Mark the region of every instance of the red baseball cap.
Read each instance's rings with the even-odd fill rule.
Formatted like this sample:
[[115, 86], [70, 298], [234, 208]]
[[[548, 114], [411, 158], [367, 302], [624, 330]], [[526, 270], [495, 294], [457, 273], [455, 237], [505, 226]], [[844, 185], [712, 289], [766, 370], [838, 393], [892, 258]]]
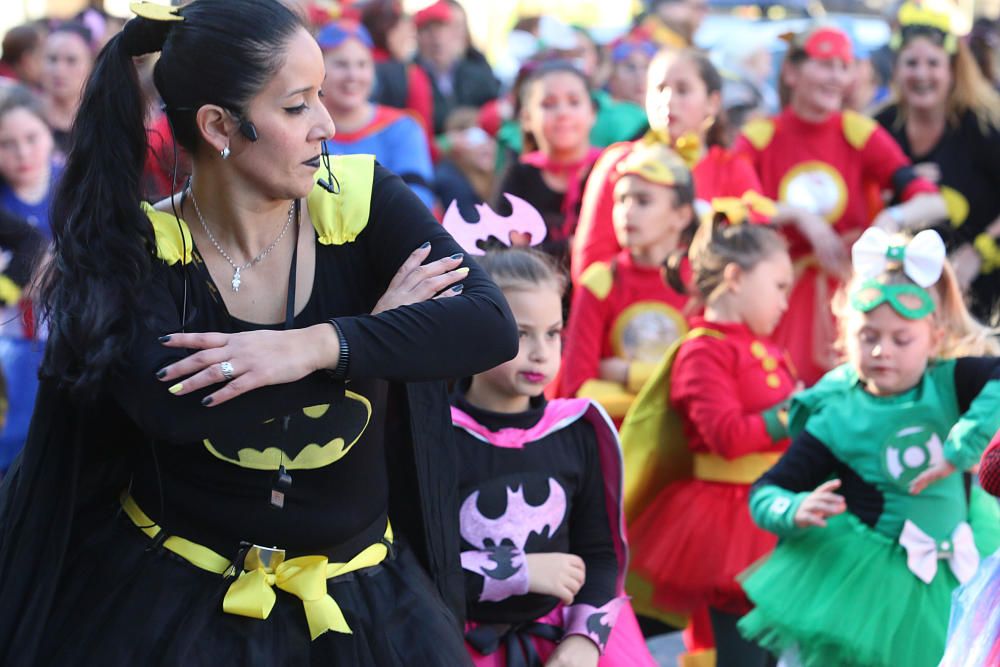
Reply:
[[803, 50], [811, 58], [820, 60], [839, 59], [846, 63], [850, 63], [854, 60], [852, 43], [849, 36], [843, 31], [838, 28], [830, 26], [824, 26], [814, 30], [807, 35], [802, 45]]
[[414, 16], [414, 20], [415, 26], [419, 29], [428, 24], [434, 22], [450, 22], [453, 17], [453, 12], [449, 3], [445, 0], [438, 0], [438, 1], [419, 11]]

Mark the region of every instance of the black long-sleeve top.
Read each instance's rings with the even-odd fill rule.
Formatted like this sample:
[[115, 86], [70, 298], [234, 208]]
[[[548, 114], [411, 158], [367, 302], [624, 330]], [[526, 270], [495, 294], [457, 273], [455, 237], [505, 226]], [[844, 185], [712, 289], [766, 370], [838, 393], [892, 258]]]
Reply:
[[[580, 419], [520, 448], [496, 447], [456, 428], [459, 463], [459, 489], [463, 560], [471, 552], [480, 552], [497, 566], [486, 568], [508, 578], [505, 568], [524, 567], [523, 554], [560, 552], [577, 554], [584, 562], [587, 576], [573, 603], [600, 607], [616, 597], [616, 580], [619, 566], [606, 508], [602, 472], [594, 428], [586, 419]], [[531, 593], [514, 595], [498, 601], [482, 600], [486, 576], [465, 566], [467, 613], [471, 620], [489, 623], [518, 623], [542, 617], [559, 603], [555, 597]], [[534, 400], [529, 411], [513, 414], [496, 413], [472, 406], [460, 391], [452, 399], [454, 404], [488, 430], [530, 429], [543, 418], [546, 403], [543, 396]]]
[[[150, 305], [149, 320], [114, 385], [116, 399], [149, 440], [149, 447], [137, 443], [132, 492], [140, 506], [168, 531], [229, 554], [243, 541], [285, 547], [292, 555], [319, 550], [346, 558], [381, 537], [388, 508], [387, 441], [411, 426], [394, 424], [388, 410], [390, 381], [426, 381], [472, 374], [501, 363], [516, 352], [516, 331], [501, 292], [472, 261], [462, 295], [403, 307], [375, 315], [368, 315], [407, 256], [425, 241], [432, 242], [430, 261], [462, 251], [401, 180], [376, 165], [368, 223], [352, 242], [326, 245], [317, 241], [315, 280], [307, 304], [294, 318], [294, 327], [303, 328], [335, 318], [351, 350], [347, 385], [319, 372], [293, 383], [262, 388], [217, 407], [203, 408], [199, 400], [215, 388], [179, 398], [154, 377], [157, 370], [187, 354], [158, 344], [158, 336], [183, 330], [233, 332], [271, 327], [242, 322], [229, 315], [195, 247], [191, 264], [160, 265], [145, 301]], [[278, 464], [286, 466], [293, 479], [279, 512], [269, 506]], [[181, 322], [185, 281], [187, 285], [187, 322]]]

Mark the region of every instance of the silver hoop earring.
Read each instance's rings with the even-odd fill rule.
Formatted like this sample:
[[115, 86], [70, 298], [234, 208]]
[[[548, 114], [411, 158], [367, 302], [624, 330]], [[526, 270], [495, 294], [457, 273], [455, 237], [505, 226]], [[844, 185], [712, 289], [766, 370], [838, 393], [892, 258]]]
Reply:
[[226, 145], [220, 152], [221, 157], [223, 160], [227, 160], [231, 154], [230, 147]]

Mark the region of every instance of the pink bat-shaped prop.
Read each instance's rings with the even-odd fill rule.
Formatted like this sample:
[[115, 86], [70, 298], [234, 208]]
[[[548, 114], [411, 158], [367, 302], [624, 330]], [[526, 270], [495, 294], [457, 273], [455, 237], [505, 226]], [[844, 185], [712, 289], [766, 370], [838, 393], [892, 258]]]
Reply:
[[480, 218], [478, 222], [470, 223], [464, 220], [458, 208], [457, 201], [453, 201], [449, 206], [442, 221], [443, 226], [466, 252], [475, 255], [485, 255], [484, 251], [477, 243], [493, 237], [505, 245], [516, 246], [537, 245], [545, 239], [547, 231], [542, 215], [527, 201], [508, 193], [503, 194], [512, 207], [512, 214], [507, 217], [500, 216], [485, 204], [475, 206]]

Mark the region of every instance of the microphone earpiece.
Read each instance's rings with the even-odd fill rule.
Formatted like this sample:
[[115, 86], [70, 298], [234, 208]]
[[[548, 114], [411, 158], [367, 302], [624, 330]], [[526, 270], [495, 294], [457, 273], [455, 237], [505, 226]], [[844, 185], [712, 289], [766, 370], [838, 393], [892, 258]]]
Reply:
[[317, 184], [329, 193], [336, 195], [340, 193], [341, 188], [338, 180], [332, 171], [327, 143], [324, 141], [322, 145], [321, 154], [322, 162], [327, 172], [327, 179], [319, 178]]
[[250, 141], [255, 143], [259, 138], [259, 136], [255, 126], [252, 122], [244, 118], [240, 119], [239, 129], [242, 135]]

